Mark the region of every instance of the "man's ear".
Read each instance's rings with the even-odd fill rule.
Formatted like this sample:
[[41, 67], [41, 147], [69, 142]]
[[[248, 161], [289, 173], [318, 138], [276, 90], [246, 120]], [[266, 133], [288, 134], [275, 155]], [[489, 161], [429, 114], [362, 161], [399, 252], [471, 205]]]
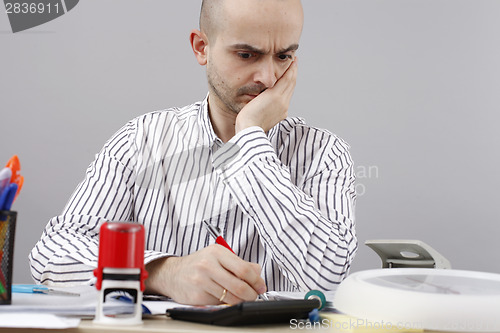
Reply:
[[206, 35], [199, 30], [195, 29], [190, 32], [190, 41], [192, 49], [199, 64], [203, 66], [207, 64], [208, 50], [208, 39]]

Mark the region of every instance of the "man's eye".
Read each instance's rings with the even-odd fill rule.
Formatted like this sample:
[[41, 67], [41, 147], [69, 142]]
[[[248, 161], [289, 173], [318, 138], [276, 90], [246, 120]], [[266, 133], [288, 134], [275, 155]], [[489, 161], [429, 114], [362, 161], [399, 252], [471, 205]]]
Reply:
[[237, 54], [239, 55], [238, 56], [243, 59], [248, 59], [252, 57], [252, 54], [251, 53], [247, 53], [241, 52]]
[[290, 60], [292, 59], [292, 55], [286, 54], [282, 54], [278, 55], [278, 58], [281, 60]]

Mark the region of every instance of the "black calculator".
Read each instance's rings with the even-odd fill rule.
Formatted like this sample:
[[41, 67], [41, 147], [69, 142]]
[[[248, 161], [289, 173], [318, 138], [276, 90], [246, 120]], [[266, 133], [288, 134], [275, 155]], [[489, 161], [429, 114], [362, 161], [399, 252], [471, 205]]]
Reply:
[[168, 309], [166, 314], [173, 319], [223, 326], [234, 326], [264, 324], [277, 323], [288, 323], [293, 319], [307, 319], [310, 312], [315, 309], [320, 307], [320, 301], [316, 299], [311, 299], [305, 300], [299, 299], [293, 300], [281, 300], [244, 302], [234, 305], [203, 306], [201, 307], [181, 307]]

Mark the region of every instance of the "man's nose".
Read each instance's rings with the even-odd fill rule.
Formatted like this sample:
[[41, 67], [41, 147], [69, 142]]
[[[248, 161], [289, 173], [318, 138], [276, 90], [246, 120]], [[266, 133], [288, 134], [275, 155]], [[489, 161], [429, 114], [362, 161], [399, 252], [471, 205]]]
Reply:
[[266, 87], [264, 88], [272, 88], [277, 80], [277, 75], [275, 65], [273, 60], [271, 57], [267, 57], [259, 62], [257, 66], [257, 70], [254, 76], [255, 82], [260, 83]]

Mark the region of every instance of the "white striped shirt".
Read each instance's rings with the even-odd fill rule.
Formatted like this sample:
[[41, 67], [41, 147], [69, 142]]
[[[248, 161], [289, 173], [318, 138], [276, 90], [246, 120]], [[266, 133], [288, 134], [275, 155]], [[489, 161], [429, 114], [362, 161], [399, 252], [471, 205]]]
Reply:
[[87, 170], [85, 179], [80, 183], [61, 214], [51, 219], [29, 257], [33, 278], [38, 282], [51, 285], [94, 283], [93, 270], [97, 265], [99, 228], [104, 221], [133, 221], [144, 225], [146, 232], [145, 263], [168, 255], [185, 256], [214, 243], [203, 224], [204, 219], [218, 227], [234, 252], [244, 260], [260, 264], [268, 290], [295, 291], [317, 288], [329, 291], [346, 276], [357, 247], [354, 225], [355, 177], [348, 144], [328, 131], [307, 126], [301, 118], [287, 118], [266, 133], [259, 127], [251, 127], [240, 132], [224, 145], [212, 129], [206, 100], [183, 108], [174, 108], [145, 114], [130, 121], [109, 140]]

